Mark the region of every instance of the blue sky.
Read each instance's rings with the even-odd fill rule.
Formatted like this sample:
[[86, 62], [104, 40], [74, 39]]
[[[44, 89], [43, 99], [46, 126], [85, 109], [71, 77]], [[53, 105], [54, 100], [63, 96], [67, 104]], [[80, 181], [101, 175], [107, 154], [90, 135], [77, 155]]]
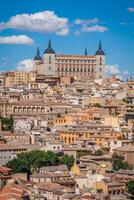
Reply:
[[105, 0], [35, 0], [1, 0], [0, 7], [0, 70], [11, 70], [17, 67], [30, 67], [31, 61], [35, 54], [38, 45], [42, 54], [47, 45], [49, 37], [52, 41], [53, 47], [57, 53], [72, 54], [83, 54], [86, 47], [89, 54], [94, 54], [97, 48], [99, 40], [101, 40], [106, 54], [106, 62], [108, 66], [107, 69], [111, 72], [127, 74], [126, 69], [130, 74], [134, 74], [134, 0], [113, 0], [111, 1]]

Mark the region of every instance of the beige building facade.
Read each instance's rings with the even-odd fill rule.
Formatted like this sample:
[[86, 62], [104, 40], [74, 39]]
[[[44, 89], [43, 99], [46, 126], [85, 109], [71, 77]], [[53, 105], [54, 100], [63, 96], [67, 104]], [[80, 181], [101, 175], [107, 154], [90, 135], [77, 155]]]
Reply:
[[12, 72], [8, 72], [6, 73], [5, 84], [6, 87], [10, 87], [21, 84], [28, 84], [30, 82], [35, 82], [36, 76], [36, 75], [35, 71], [28, 72], [20, 71], [14, 71]]
[[38, 74], [43, 74], [47, 75], [64, 77], [86, 79], [84, 78], [93, 80], [98, 79], [103, 79], [104, 75], [105, 63], [105, 54], [102, 48], [101, 42], [100, 41], [99, 46], [95, 54], [96, 55], [88, 55], [86, 49], [84, 55], [60, 55], [56, 54], [54, 50], [52, 49], [50, 40], [49, 39], [48, 47], [44, 52], [43, 57], [40, 56], [39, 48], [37, 49], [37, 53], [35, 57], [34, 56], [35, 68]]

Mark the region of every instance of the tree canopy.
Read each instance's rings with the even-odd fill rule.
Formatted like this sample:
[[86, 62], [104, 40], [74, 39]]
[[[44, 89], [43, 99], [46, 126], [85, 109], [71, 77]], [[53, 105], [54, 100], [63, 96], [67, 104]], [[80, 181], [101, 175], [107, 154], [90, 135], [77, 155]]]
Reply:
[[94, 156], [102, 156], [104, 154], [102, 150], [100, 149], [99, 149], [94, 152]]
[[67, 165], [68, 169], [70, 170], [74, 163], [74, 161], [75, 161], [73, 156], [72, 155], [70, 156], [66, 154], [62, 156], [61, 159], [61, 163]]
[[134, 196], [134, 180], [130, 180], [132, 181], [129, 181], [127, 185], [127, 189], [128, 193], [129, 193]]
[[69, 169], [73, 166], [74, 162], [74, 160], [73, 156], [66, 155], [59, 156], [56, 154], [50, 151], [45, 152], [45, 151], [38, 150], [34, 150], [30, 152], [25, 152], [17, 155], [17, 157], [12, 160], [8, 162], [6, 166], [12, 169], [14, 173], [28, 173], [29, 176], [33, 171], [38, 171], [39, 168], [45, 166], [51, 166], [63, 164], [67, 165], [68, 169]]
[[10, 118], [6, 117], [1, 117], [2, 130], [5, 131], [9, 131], [13, 132], [13, 125], [14, 121], [12, 116], [11, 114]]
[[131, 169], [131, 166], [125, 161], [124, 160], [123, 156], [115, 154], [114, 153], [111, 162], [112, 160], [112, 166], [115, 171], [118, 171], [120, 169]]

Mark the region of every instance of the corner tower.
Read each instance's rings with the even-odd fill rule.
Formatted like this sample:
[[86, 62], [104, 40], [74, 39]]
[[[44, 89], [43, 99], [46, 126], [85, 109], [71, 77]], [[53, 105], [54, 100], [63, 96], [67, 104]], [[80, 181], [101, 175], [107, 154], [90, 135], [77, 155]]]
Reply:
[[99, 45], [99, 46], [95, 54], [97, 62], [96, 65], [96, 79], [103, 79], [104, 78], [105, 66], [105, 54], [102, 48], [102, 45], [100, 40]]
[[43, 70], [44, 70], [43, 67], [44, 69], [43, 64], [43, 60], [41, 56], [40, 57], [40, 52], [39, 47], [37, 47], [37, 51], [35, 56], [33, 60], [34, 60], [35, 70], [37, 73], [38, 74], [43, 74], [44, 73]]
[[51, 76], [55, 75], [55, 71], [56, 73], [55, 68], [55, 52], [52, 48], [51, 41], [49, 40], [47, 49], [45, 49], [43, 59], [44, 57], [44, 66], [45, 70], [44, 68], [45, 75], [50, 75]]

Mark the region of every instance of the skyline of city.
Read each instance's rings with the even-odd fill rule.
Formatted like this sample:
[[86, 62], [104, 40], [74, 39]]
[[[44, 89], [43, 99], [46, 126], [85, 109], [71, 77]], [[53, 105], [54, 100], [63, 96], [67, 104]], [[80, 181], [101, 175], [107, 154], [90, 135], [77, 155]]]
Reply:
[[[53, 47], [57, 53], [68, 54], [84, 54], [84, 49], [87, 48], [90, 55], [95, 53], [98, 46], [98, 41], [102, 41], [103, 48], [106, 53], [106, 70], [107, 74], [114, 73], [120, 76], [130, 76], [134, 73], [133, 66], [134, 59], [132, 55], [133, 55], [134, 48], [132, 44], [133, 38], [133, 25], [134, 11], [133, 4], [128, 2], [127, 0], [115, 2], [117, 1], [108, 2], [104, 0], [100, 2], [86, 1], [81, 1], [77, 4], [73, 1], [46, 1], [39, 0], [38, 3], [32, 0], [28, 2], [25, 0], [21, 3], [13, 0], [11, 4], [9, 0], [1, 3], [0, 24], [0, 65], [1, 71], [6, 70], [13, 70], [19, 67], [26, 68], [32, 65], [32, 60], [36, 52], [37, 45], [42, 53], [47, 46], [48, 39], [51, 38]], [[6, 10], [6, 16], [5, 13], [5, 8]]]

